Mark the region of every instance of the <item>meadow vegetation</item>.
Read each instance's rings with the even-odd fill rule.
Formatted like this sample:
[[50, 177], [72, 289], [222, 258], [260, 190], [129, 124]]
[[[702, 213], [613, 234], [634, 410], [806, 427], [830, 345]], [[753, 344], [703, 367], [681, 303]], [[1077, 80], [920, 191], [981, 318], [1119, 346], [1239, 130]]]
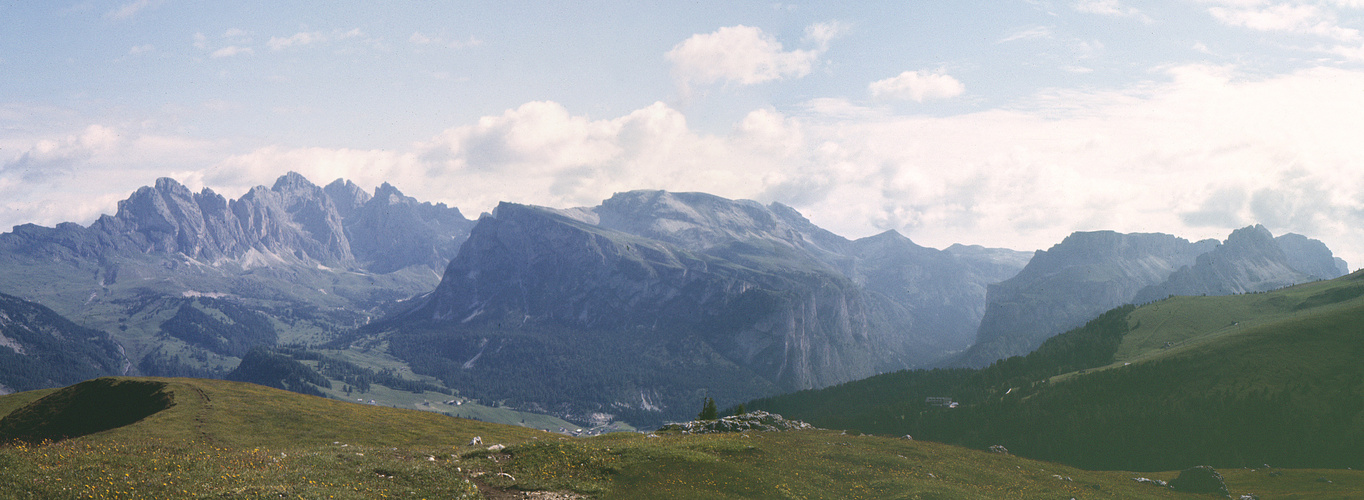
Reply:
[[[105, 392], [120, 386], [160, 388], [152, 394], [170, 395], [173, 404], [132, 424], [64, 439], [34, 442], [14, 441], [0, 448], [0, 490], [6, 498], [513, 498], [526, 491], [555, 491], [559, 498], [1071, 498], [1200, 498], [1136, 482], [1134, 476], [1171, 480], [1177, 472], [1088, 471], [1053, 463], [923, 441], [822, 430], [691, 435], [676, 432], [620, 433], [580, 439], [524, 428], [452, 418], [433, 413], [345, 403], [248, 384], [213, 380], [101, 378], [67, 396]], [[1354, 470], [1222, 470], [1232, 494], [1255, 494], [1262, 498], [1348, 498], [1359, 493], [1364, 475]], [[11, 413], [33, 405], [61, 411], [40, 398], [63, 390], [50, 390], [0, 397], [0, 411]], [[134, 404], [149, 397], [119, 391]]]

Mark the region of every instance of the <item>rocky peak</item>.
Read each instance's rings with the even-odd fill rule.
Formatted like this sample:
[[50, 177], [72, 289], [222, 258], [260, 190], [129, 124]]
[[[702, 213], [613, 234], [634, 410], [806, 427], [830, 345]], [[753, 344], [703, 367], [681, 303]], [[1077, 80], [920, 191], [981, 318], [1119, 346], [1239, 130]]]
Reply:
[[436, 271], [443, 270], [458, 251], [459, 247], [467, 237], [474, 223], [464, 218], [458, 209], [441, 204], [422, 202], [405, 195], [389, 183], [383, 183], [363, 205], [356, 207], [344, 221], [344, 227], [355, 258], [370, 271], [385, 273], [416, 265], [425, 265]]
[[320, 188], [295, 171], [290, 171], [278, 178], [271, 188], [272, 191], [279, 192], [304, 191], [312, 191]]
[[984, 366], [997, 359], [1028, 353], [1052, 336], [1076, 327], [1103, 312], [1131, 301], [1143, 288], [1163, 282], [1180, 267], [1189, 265], [1215, 245], [1213, 240], [1193, 242], [1167, 234], [1134, 233], [1126, 234], [1110, 231], [1076, 232], [1046, 251], [1039, 251], [1016, 276], [988, 287], [986, 307], [977, 335], [977, 342], [963, 355], [961, 364], [968, 366]]
[[1310, 275], [1318, 279], [1331, 279], [1348, 274], [1349, 270], [1345, 261], [1334, 256], [1329, 248], [1321, 241], [1297, 234], [1288, 233], [1273, 239], [1284, 253], [1290, 266], [1297, 270]]
[[343, 220], [351, 218], [357, 210], [372, 198], [369, 194], [351, 181], [338, 178], [323, 189], [331, 200]]
[[[1287, 255], [1273, 236], [1264, 226], [1258, 224], [1233, 231], [1223, 244], [1199, 256], [1193, 264], [1179, 269], [1164, 282], [1142, 290], [1133, 298], [1133, 302], [1140, 303], [1163, 299], [1172, 295], [1225, 295], [1272, 290], [1312, 280], [1313, 276], [1295, 269]], [[1328, 250], [1323, 258], [1331, 258]]]
[[239, 199], [229, 203], [231, 210], [239, 220], [246, 237], [252, 242], [251, 247], [287, 260], [295, 260], [305, 263], [314, 262], [332, 266], [344, 266], [354, 260], [345, 235], [340, 215], [323, 189], [313, 184], [294, 171], [278, 179], [272, 188], [255, 187]]
[[632, 191], [614, 195], [595, 209], [601, 226], [645, 237], [664, 241], [692, 250], [702, 250], [737, 241], [759, 241], [777, 242], [794, 247], [824, 247], [833, 242], [840, 245], [846, 244], [847, 240], [816, 227], [792, 208], [777, 204], [767, 207], [752, 200], [731, 200], [704, 193], [675, 193], [663, 191]]

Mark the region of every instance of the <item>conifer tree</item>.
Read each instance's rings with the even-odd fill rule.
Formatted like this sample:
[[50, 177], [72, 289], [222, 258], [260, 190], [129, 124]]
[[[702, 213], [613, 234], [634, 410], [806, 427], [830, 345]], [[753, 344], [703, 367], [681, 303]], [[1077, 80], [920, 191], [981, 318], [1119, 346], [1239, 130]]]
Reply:
[[704, 403], [703, 410], [698, 414], [697, 419], [700, 420], [716, 420], [718, 417], [718, 410], [714, 401], [712, 398], [707, 397]]

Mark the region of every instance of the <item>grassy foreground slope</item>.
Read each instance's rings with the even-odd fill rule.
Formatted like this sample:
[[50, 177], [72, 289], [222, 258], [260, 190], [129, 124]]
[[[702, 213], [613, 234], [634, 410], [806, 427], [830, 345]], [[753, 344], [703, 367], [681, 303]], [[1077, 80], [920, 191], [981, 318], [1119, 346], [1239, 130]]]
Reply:
[[[1199, 498], [1133, 482], [1131, 473], [1086, 471], [1067, 466], [933, 443], [820, 430], [772, 433], [701, 435], [620, 433], [592, 438], [571, 438], [529, 429], [457, 419], [426, 412], [350, 404], [241, 383], [193, 379], [105, 378], [61, 389], [0, 397], [0, 432], [13, 439], [18, 428], [9, 417], [27, 412], [63, 413], [97, 397], [119, 394], [132, 407], [167, 395], [174, 404], [129, 425], [52, 442], [16, 441], [0, 448], [0, 497], [14, 498], [522, 498], [522, 491], [553, 491], [560, 498]], [[1226, 471], [1232, 493], [1254, 493], [1266, 498], [1348, 498], [1350, 485], [1364, 484], [1364, 473], [1344, 471]], [[1142, 474], [1167, 481], [1175, 472]], [[84, 421], [100, 420], [100, 413], [86, 413]], [[486, 449], [492, 442], [508, 445], [504, 450]], [[484, 445], [469, 445], [471, 437], [480, 435]]]
[[[1203, 464], [1224, 467], [1364, 467], [1364, 291], [1364, 274], [1357, 273], [1334, 280], [1311, 283], [1273, 292], [1223, 297], [1177, 297], [1140, 307], [1126, 306], [1110, 311], [1081, 328], [1053, 338], [1029, 356], [1006, 359], [982, 370], [943, 370], [898, 372], [819, 391], [808, 391], [755, 402], [749, 405], [825, 426], [888, 434], [902, 434], [976, 448], [1000, 444], [1021, 455], [1099, 469], [1168, 470]], [[954, 397], [961, 405], [953, 409], [928, 406], [925, 397]]]

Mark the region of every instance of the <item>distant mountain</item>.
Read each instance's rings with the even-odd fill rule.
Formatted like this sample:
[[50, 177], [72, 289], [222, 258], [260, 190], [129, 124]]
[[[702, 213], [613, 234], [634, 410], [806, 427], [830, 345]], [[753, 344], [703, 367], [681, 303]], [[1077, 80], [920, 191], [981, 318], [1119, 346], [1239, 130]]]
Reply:
[[920, 247], [894, 232], [852, 242], [815, 226], [791, 208], [696, 193], [639, 191], [617, 194], [597, 207], [560, 210], [505, 203], [479, 221], [437, 288], [405, 312], [365, 329], [390, 343], [392, 353], [410, 362], [415, 371], [442, 378], [447, 385], [480, 398], [498, 397], [580, 418], [589, 413], [608, 413], [644, 422], [689, 416], [699, 394], [730, 402], [785, 390], [825, 386], [899, 368], [922, 365], [967, 346], [983, 304], [985, 284], [1021, 262], [1014, 251], [959, 248], [957, 253]]
[[111, 339], [107, 333], [79, 326], [46, 307], [5, 294], [0, 294], [0, 394], [66, 385], [101, 376], [126, 374], [128, 366], [122, 348]]
[[475, 222], [464, 219], [458, 208], [418, 201], [404, 195], [388, 183], [383, 184], [370, 196], [353, 184], [339, 179], [324, 188], [336, 205], [351, 250], [358, 263], [366, 270], [377, 273], [388, 273], [412, 266], [422, 266], [439, 272], [455, 255]]
[[197, 193], [165, 177], [121, 200], [115, 215], [104, 215], [87, 227], [67, 222], [51, 228], [27, 224], [0, 235], [0, 291], [40, 303], [106, 332], [127, 347], [133, 371], [165, 375], [220, 375], [234, 368], [240, 356], [256, 345], [323, 343], [382, 314], [401, 300], [430, 290], [474, 224], [453, 207], [419, 202], [385, 183], [370, 194], [341, 179], [323, 189], [293, 172], [280, 177], [271, 187], [258, 186], [232, 201], [206, 188]]
[[1137, 292], [1146, 287], [1164, 282], [1175, 271], [1194, 262], [1197, 256], [1213, 249], [1217, 243], [1212, 240], [1193, 242], [1166, 234], [1123, 234], [1110, 231], [1076, 232], [1047, 251], [1038, 251], [1018, 275], [988, 287], [986, 306], [977, 334], [977, 342], [957, 362], [965, 366], [983, 366], [995, 360], [1030, 352], [1051, 336], [1079, 326], [1100, 313], [1131, 301]]
[[1123, 304], [1152, 302], [1173, 295], [1224, 295], [1271, 290], [1318, 279], [1329, 279], [1343, 275], [1346, 267], [1322, 242], [1291, 233], [1275, 239], [1263, 225], [1235, 230], [1224, 243], [1208, 240], [1193, 242], [1163, 234], [1122, 234], [1109, 231], [1075, 233], [1047, 251], [1039, 251], [1023, 270], [1015, 276], [990, 287], [985, 313], [977, 334], [977, 343], [952, 364], [959, 366], [984, 366], [998, 359], [1030, 352], [1052, 335], [1080, 326], [1101, 312]]
[[[1161, 284], [1148, 287], [1138, 292], [1132, 300], [1137, 303], [1151, 302], [1173, 295], [1226, 295], [1274, 290], [1295, 284], [1321, 279], [1330, 279], [1342, 275], [1335, 268], [1331, 252], [1320, 242], [1314, 247], [1303, 241], [1305, 237], [1284, 239], [1294, 246], [1296, 259], [1290, 259], [1278, 240], [1263, 226], [1257, 225], [1235, 230], [1223, 244], [1199, 256], [1192, 265], [1182, 267]], [[1295, 263], [1316, 272], [1325, 274], [1317, 275], [1297, 269]]]
[[[907, 370], [831, 387], [748, 402], [745, 408], [772, 411], [822, 427], [924, 439], [980, 449], [1000, 444], [1014, 454], [1094, 470], [1175, 470], [1193, 466], [1338, 468], [1359, 467], [1364, 434], [1359, 425], [1364, 413], [1359, 391], [1364, 381], [1359, 324], [1364, 318], [1364, 271], [1344, 277], [1257, 294], [1179, 297], [1139, 306], [1125, 305], [1103, 313], [1081, 327], [1050, 338], [1029, 355], [1012, 357], [980, 369]], [[936, 404], [941, 397], [958, 405]]]

